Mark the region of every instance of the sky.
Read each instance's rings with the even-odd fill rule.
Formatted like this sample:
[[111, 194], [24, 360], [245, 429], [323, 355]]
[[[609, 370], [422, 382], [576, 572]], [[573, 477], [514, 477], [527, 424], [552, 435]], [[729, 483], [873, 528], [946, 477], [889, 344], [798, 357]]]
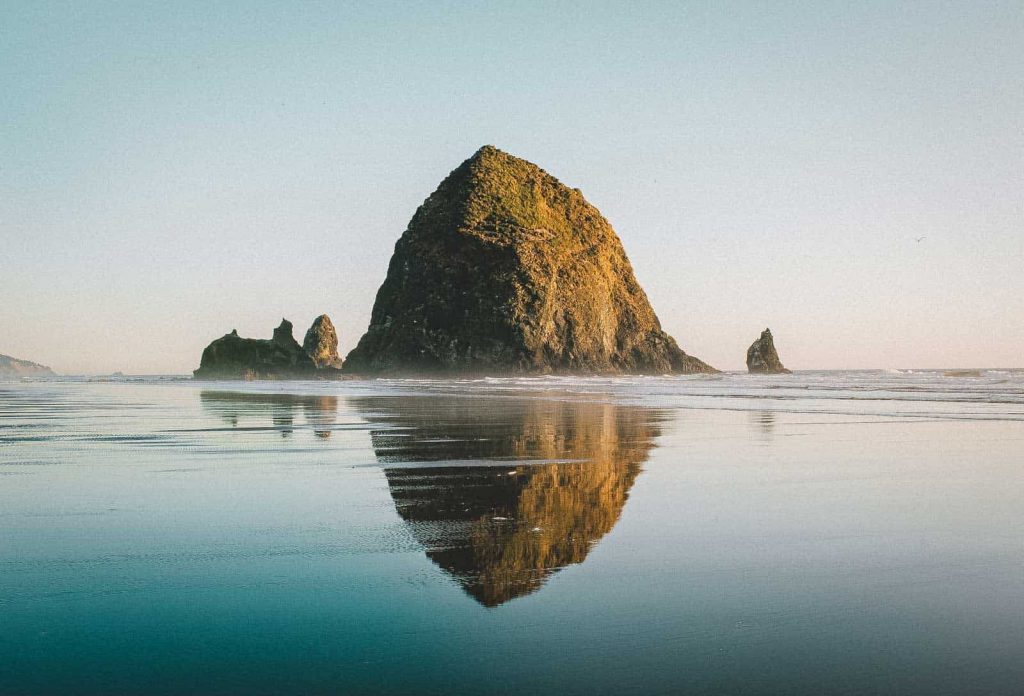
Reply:
[[1024, 366], [1024, 3], [1006, 2], [450, 2], [263, 2], [0, 2], [0, 353], [48, 364], [61, 373], [188, 374], [208, 342], [232, 330], [267, 339], [283, 316], [294, 322], [298, 340], [316, 315], [330, 314], [345, 354], [364, 331], [395, 243], [417, 207], [452, 169], [486, 143], [531, 161], [583, 193], [613, 224], [665, 329], [689, 352], [722, 369], [743, 369], [746, 347], [770, 326], [784, 363], [794, 369]]

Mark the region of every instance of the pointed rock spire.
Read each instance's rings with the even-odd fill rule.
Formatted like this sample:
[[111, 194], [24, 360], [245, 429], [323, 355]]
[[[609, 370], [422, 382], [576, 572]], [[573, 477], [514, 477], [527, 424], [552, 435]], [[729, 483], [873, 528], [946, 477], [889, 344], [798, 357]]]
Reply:
[[293, 335], [293, 324], [286, 319], [282, 318], [280, 325], [274, 330], [272, 340], [281, 345], [290, 348], [299, 346]]
[[788, 374], [792, 372], [783, 366], [776, 350], [770, 330], [766, 328], [755, 342], [748, 348], [746, 360], [749, 373], [776, 374]]
[[331, 367], [340, 369], [342, 362], [338, 352], [338, 340], [335, 328], [328, 315], [323, 314], [316, 318], [304, 336], [303, 348], [314, 362], [318, 368]]

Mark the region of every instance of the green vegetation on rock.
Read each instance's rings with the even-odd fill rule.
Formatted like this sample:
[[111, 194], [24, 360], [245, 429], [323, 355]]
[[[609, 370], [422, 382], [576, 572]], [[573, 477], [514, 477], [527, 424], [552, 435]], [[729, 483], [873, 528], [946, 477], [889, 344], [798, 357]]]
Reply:
[[636, 278], [617, 235], [596, 208], [589, 204], [578, 190], [567, 187], [535, 165], [486, 145], [451, 173], [417, 211], [395, 248], [386, 279], [378, 291], [368, 330], [346, 360], [345, 371], [360, 373], [470, 373], [503, 374], [581, 373], [586, 374], [715, 372], [713, 368], [682, 351], [661, 326]]

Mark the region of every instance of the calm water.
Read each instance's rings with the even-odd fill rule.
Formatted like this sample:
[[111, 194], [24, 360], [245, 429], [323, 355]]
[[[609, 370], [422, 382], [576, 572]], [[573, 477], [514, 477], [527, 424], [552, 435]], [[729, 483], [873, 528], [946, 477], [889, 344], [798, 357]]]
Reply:
[[483, 380], [474, 382], [204, 383], [168, 379], [0, 383], [0, 694], [223, 693], [783, 693], [1024, 694], [1024, 372], [985, 371], [976, 377], [948, 377], [936, 372], [801, 373], [772, 379], [737, 375], [685, 378]]

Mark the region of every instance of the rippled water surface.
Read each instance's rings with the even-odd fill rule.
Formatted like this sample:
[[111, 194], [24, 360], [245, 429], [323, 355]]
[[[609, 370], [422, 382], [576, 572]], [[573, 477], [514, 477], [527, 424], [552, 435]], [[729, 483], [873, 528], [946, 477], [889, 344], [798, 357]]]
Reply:
[[664, 378], [235, 383], [167, 379], [0, 382], [0, 694], [221, 693], [793, 693], [1014, 694], [1024, 679], [1024, 372], [991, 370], [949, 375], [940, 372], [808, 372], [772, 378], [740, 375]]

